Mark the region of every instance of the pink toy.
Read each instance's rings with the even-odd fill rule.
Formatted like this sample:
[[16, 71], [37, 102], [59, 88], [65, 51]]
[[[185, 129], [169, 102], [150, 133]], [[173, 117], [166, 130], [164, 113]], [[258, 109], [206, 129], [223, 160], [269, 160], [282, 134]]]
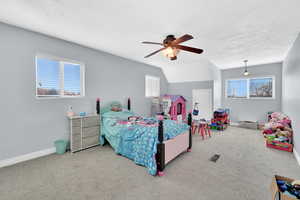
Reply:
[[184, 121], [186, 120], [186, 100], [183, 96], [179, 95], [164, 95], [162, 98], [163, 105], [164, 104], [165, 104], [169, 105], [164, 107], [167, 109], [167, 113], [165, 111], [165, 115], [166, 114], [169, 114], [171, 119], [173, 120]]

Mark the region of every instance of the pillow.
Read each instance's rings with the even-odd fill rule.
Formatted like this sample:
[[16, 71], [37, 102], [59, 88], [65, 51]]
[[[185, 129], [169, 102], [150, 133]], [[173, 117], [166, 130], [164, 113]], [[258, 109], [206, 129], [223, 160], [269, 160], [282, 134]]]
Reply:
[[122, 111], [122, 105], [118, 102], [112, 102], [111, 105], [111, 111], [118, 112]]
[[122, 111], [122, 108], [117, 107], [113, 107], [112, 106], [111, 111], [118, 112]]

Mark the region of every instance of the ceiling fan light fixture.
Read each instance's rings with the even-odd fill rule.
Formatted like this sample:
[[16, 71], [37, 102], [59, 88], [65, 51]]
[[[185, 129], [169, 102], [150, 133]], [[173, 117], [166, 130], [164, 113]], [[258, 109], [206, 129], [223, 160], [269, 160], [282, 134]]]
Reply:
[[248, 60], [244, 60], [245, 66], [245, 70], [243, 74], [245, 76], [249, 76], [250, 74], [247, 68], [247, 64]]
[[176, 60], [177, 56], [179, 52], [179, 49], [178, 49], [174, 47], [167, 47], [166, 49], [162, 51], [163, 55], [166, 57], [171, 59], [172, 60]]
[[204, 50], [196, 48], [183, 45], [180, 44], [187, 41], [193, 39], [193, 36], [189, 35], [190, 34], [186, 34], [178, 38], [175, 38], [174, 35], [169, 35], [164, 39], [162, 43], [154, 42], [143, 41], [142, 43], [145, 44], [153, 44], [162, 46], [163, 47], [145, 56], [144, 58], [147, 58], [156, 54], [161, 51], [163, 55], [171, 60], [176, 60], [177, 58], [177, 56], [180, 51], [181, 50], [189, 52], [194, 53], [200, 54], [204, 52], [202, 51]]

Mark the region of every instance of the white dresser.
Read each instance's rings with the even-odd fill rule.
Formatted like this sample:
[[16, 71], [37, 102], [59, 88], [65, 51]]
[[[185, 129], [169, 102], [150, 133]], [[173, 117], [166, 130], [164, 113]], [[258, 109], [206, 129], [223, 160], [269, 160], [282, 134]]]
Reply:
[[100, 127], [100, 116], [98, 115], [88, 115], [84, 116], [75, 116], [69, 117], [70, 123], [70, 144], [71, 152], [74, 152], [98, 145], [99, 145]]

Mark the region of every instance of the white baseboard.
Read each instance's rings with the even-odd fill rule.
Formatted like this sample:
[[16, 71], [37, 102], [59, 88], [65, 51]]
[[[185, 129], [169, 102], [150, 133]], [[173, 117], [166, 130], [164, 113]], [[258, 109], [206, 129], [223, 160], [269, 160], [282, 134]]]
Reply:
[[27, 154], [11, 158], [3, 160], [0, 160], [0, 168], [16, 164], [22, 162], [37, 158], [41, 157], [55, 153], [56, 149], [54, 147], [52, 148], [51, 148], [35, 152], [34, 152]]
[[294, 147], [293, 152], [295, 157], [299, 165], [300, 165], [300, 156], [296, 150], [295, 149]]

